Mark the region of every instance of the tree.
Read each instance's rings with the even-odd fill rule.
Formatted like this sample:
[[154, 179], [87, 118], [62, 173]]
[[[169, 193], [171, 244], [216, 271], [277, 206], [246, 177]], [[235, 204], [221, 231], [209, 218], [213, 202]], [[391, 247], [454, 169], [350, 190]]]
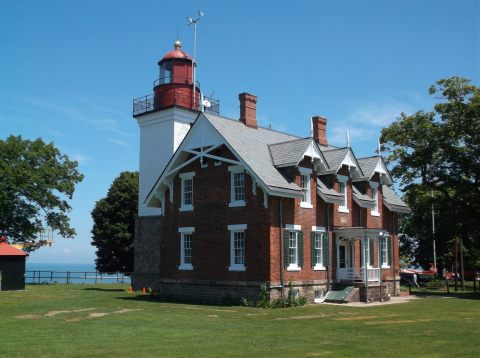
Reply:
[[[464, 240], [466, 265], [468, 269], [480, 268], [480, 232], [478, 222], [480, 214], [480, 89], [472, 84], [466, 78], [453, 77], [437, 81], [428, 91], [441, 101], [429, 112], [419, 111], [409, 116], [402, 113], [399, 118], [388, 127], [382, 130], [383, 147], [389, 154], [387, 161], [392, 167], [392, 175], [399, 180], [412, 213], [404, 222], [405, 236], [417, 239], [414, 255], [417, 263], [425, 267], [432, 262], [433, 250], [432, 243], [435, 236], [439, 267], [451, 269], [453, 242], [458, 239]], [[431, 216], [432, 204], [435, 210], [436, 222], [436, 231], [433, 237]]]
[[97, 201], [95, 207], [92, 212], [92, 216], [94, 223], [92, 231], [92, 245], [97, 248], [96, 253], [97, 257], [95, 261], [97, 270], [101, 272], [132, 272], [134, 260], [134, 239], [135, 219], [137, 214], [138, 198], [138, 183], [139, 179], [138, 172], [130, 172], [126, 171], [121, 173], [113, 182], [109, 189], [106, 197]]
[[83, 180], [83, 175], [78, 172], [77, 168], [78, 162], [69, 160], [67, 155], [63, 154], [51, 143], [47, 144], [40, 138], [33, 141], [25, 140], [20, 136], [10, 136], [5, 140], [0, 140], [0, 236], [7, 236], [15, 243], [23, 244], [25, 251], [32, 251], [48, 243], [38, 235], [45, 229], [52, 229], [64, 238], [73, 238], [76, 234], [70, 223], [67, 213], [72, 209], [68, 201], [71, 200], [75, 189], [75, 185]]

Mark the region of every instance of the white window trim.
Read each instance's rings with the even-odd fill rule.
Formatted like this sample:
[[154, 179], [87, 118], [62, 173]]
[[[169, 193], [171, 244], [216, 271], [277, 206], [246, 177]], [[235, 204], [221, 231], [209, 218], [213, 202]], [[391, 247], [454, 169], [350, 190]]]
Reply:
[[[344, 213], [348, 213], [350, 212], [348, 206], [348, 176], [341, 175], [337, 175], [337, 181], [340, 182], [338, 183], [343, 182], [345, 186], [345, 195], [344, 204], [346, 205], [341, 205], [339, 204], [338, 208], [338, 212]], [[338, 192], [340, 193], [340, 189]]]
[[[317, 262], [313, 268], [314, 271], [325, 271], [326, 269], [324, 265], [323, 264], [323, 254], [324, 250], [323, 245], [323, 241], [321, 238], [322, 252], [322, 264], [318, 264]], [[312, 226], [312, 232], [313, 232], [321, 234], [325, 233], [326, 231], [325, 227]]]
[[367, 244], [365, 249], [365, 253], [366, 259], [367, 269], [369, 269], [376, 268], [370, 264], [370, 255], [375, 254], [370, 252], [370, 242], [372, 239], [375, 243], [375, 241], [373, 238], [367, 237], [367, 241], [366, 244]]
[[[179, 270], [193, 270], [193, 265], [190, 263], [188, 264], [184, 262], [185, 258], [184, 257], [184, 235], [187, 234], [191, 234], [192, 236], [195, 231], [195, 227], [180, 227], [179, 226], [178, 231], [180, 234], [180, 264], [178, 267]], [[192, 238], [192, 244], [193, 242], [193, 236]]]
[[[388, 243], [389, 238], [388, 236], [384, 236], [379, 239], [382, 241], [382, 247], [383, 245], [387, 246], [387, 249], [385, 251], [385, 255], [384, 259], [385, 261], [382, 260], [382, 261], [381, 265], [382, 269], [388, 269], [391, 267], [389, 262], [388, 264], [388, 256], [389, 258], [388, 251], [389, 247], [388, 246], [387, 241]], [[382, 257], [384, 253], [382, 249]], [[385, 245], [386, 243], [387, 245]]]
[[380, 216], [380, 212], [378, 211], [379, 207], [378, 193], [379, 193], [378, 189], [379, 187], [379, 183], [377, 182], [370, 181], [369, 184], [371, 189], [375, 190], [376, 192], [375, 201], [376, 199], [376, 206], [377, 210], [374, 210], [374, 208], [371, 209], [371, 216]]
[[300, 173], [301, 176], [306, 176], [307, 178], [307, 182], [308, 182], [306, 194], [307, 198], [307, 201], [303, 201], [303, 195], [300, 203], [300, 207], [303, 208], [313, 209], [311, 194], [311, 185], [310, 181], [311, 177], [312, 169], [303, 167], [299, 167], [298, 169]]
[[[194, 189], [193, 182], [193, 177], [195, 176], [195, 172], [190, 172], [186, 173], [182, 173], [178, 175], [181, 181], [181, 199], [180, 197], [181, 202], [181, 206], [178, 211], [193, 211], [194, 208], [193, 203], [193, 193]], [[185, 205], [184, 202], [184, 180], [188, 180], [186, 179], [192, 179], [192, 204]]]
[[[245, 231], [247, 228], [247, 224], [235, 224], [233, 225], [228, 225], [228, 229], [230, 232], [230, 265], [228, 269], [230, 271], [246, 271], [246, 266], [243, 264], [234, 264], [234, 254], [235, 256], [234, 247], [234, 234], [237, 232], [243, 232], [245, 236]], [[244, 255], [245, 253], [245, 245], [244, 247]]]
[[[291, 271], [296, 272], [301, 271], [301, 267], [299, 266], [298, 265], [298, 232], [297, 234], [297, 247], [296, 251], [297, 257], [297, 263], [295, 264], [289, 264], [286, 269], [287, 271]], [[290, 232], [290, 231], [297, 232], [301, 231], [301, 225], [293, 224], [286, 224], [285, 227], [286, 230]], [[288, 251], [287, 253], [284, 253], [284, 255], [288, 255]]]
[[[245, 171], [243, 167], [239, 165], [233, 165], [235, 166], [230, 166], [229, 165], [228, 170], [230, 173], [230, 200], [229, 207], [241, 207], [246, 205], [246, 204], [245, 200], [234, 200], [234, 174], [244, 172], [244, 182], [245, 180]], [[244, 195], [246, 194], [245, 181], [244, 183]]]

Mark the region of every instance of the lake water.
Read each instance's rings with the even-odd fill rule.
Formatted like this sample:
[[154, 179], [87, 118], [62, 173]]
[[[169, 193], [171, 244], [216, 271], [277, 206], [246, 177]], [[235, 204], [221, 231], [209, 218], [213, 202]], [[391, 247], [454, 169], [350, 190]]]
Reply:
[[51, 263], [29, 263], [27, 260], [26, 267], [26, 283], [67, 283], [80, 284], [111, 283], [130, 283], [130, 277], [126, 277], [121, 275], [109, 275], [97, 273], [94, 264]]

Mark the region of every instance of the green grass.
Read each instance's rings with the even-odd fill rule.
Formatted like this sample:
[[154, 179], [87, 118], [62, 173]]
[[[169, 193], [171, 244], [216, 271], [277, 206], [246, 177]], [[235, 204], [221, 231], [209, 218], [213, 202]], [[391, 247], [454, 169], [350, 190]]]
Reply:
[[[43, 286], [28, 286], [24, 292], [0, 292], [0, 357], [266, 357], [480, 357], [480, 305], [480, 294], [460, 293], [446, 299], [436, 292], [434, 297], [425, 297], [402, 304], [362, 308], [328, 305], [312, 305], [296, 308], [267, 310], [234, 306], [222, 307], [167, 303], [150, 300], [148, 296], [127, 293], [125, 285], [49, 285]], [[70, 311], [60, 313], [51, 311]]]

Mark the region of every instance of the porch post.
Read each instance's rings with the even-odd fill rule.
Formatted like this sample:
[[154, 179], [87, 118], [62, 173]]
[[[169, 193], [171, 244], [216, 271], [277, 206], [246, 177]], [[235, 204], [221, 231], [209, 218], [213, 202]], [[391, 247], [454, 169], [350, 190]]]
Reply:
[[336, 280], [338, 283], [339, 279], [339, 267], [340, 269], [339, 262], [339, 239], [335, 233], [336, 254]]
[[362, 239], [362, 254], [363, 252], [362, 258], [364, 271], [365, 281], [366, 302], [367, 304], [369, 300], [368, 297], [368, 273], [366, 253], [366, 246], [368, 245], [367, 238], [366, 234], [365, 233]]
[[378, 234], [377, 239], [377, 253], [378, 251], [377, 257], [377, 261], [379, 273], [380, 295], [380, 302], [383, 302], [382, 285], [382, 277], [381, 258], [381, 238]]

